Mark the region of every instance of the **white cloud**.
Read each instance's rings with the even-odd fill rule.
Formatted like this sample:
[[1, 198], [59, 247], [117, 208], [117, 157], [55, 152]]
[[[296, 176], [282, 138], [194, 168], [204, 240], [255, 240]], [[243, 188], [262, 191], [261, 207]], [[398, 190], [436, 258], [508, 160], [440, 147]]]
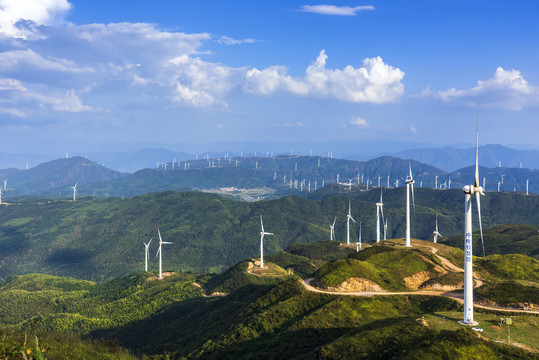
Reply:
[[65, 59], [45, 58], [37, 54], [32, 49], [28, 49], [24, 50], [13, 50], [0, 53], [0, 71], [4, 72], [11, 71], [22, 68], [31, 68], [39, 70], [65, 72], [69, 73], [92, 72], [95, 70], [88, 67], [79, 67], [73, 62]]
[[519, 71], [513, 69], [508, 71], [498, 67], [493, 77], [486, 80], [479, 80], [474, 88], [460, 90], [453, 88], [445, 91], [433, 92], [429, 87], [421, 93], [425, 96], [431, 96], [442, 100], [447, 103], [455, 103], [470, 107], [487, 108], [498, 108], [516, 111], [522, 110], [526, 105], [539, 105], [539, 87], [528, 84]]
[[[0, 35], [17, 38], [27, 38], [32, 36], [34, 32], [31, 28], [33, 24], [38, 25], [57, 25], [63, 23], [64, 16], [71, 7], [71, 4], [66, 0], [0, 0]], [[25, 21], [29, 21], [31, 24], [24, 24]]]
[[18, 117], [26, 117], [26, 113], [19, 109], [13, 108], [0, 108], [0, 113], [6, 114]]
[[326, 68], [327, 55], [323, 49], [317, 58], [306, 70], [305, 77], [301, 79], [295, 79], [287, 74], [286, 68], [274, 66], [261, 70], [254, 68], [247, 71], [245, 89], [249, 92], [262, 95], [268, 95], [277, 91], [286, 91], [298, 95], [309, 95], [334, 98], [343, 101], [359, 103], [363, 102], [384, 103], [396, 101], [403, 93], [404, 87], [401, 82], [405, 72], [384, 63], [380, 57], [364, 59], [362, 67], [358, 68], [349, 65], [342, 69], [331, 70]]
[[361, 128], [365, 128], [369, 127], [369, 125], [365, 119], [360, 117], [354, 117], [350, 120], [349, 124], [353, 126], [356, 126]]
[[410, 127], [410, 131], [414, 133], [417, 133], [417, 130], [414, 124], [413, 123]]
[[215, 41], [221, 44], [230, 45], [234, 45], [247, 44], [254, 43], [258, 40], [256, 40], [252, 38], [242, 39], [235, 39], [227, 36], [223, 36], [218, 39]]
[[0, 91], [4, 91], [8, 90], [13, 91], [13, 90], [18, 91], [25, 91], [27, 90], [22, 84], [19, 80], [12, 79], [6, 78], [0, 78]]
[[372, 5], [351, 7], [347, 6], [323, 5], [301, 5], [301, 11], [325, 15], [355, 16], [357, 12], [362, 11], [368, 10], [372, 10], [376, 9]]
[[53, 103], [53, 108], [58, 111], [71, 112], [82, 112], [92, 110], [92, 108], [83, 104], [79, 97], [75, 93], [72, 89], [66, 93], [64, 97], [59, 99], [55, 99], [51, 98], [51, 102]]

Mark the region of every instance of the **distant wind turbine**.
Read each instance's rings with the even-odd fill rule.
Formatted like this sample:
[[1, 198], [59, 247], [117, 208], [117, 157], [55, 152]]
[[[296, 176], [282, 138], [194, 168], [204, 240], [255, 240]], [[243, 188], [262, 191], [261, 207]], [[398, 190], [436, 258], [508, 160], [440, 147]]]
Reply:
[[358, 242], [356, 244], [356, 252], [359, 252], [359, 250], [362, 250], [362, 224], [360, 221], [359, 227]]
[[350, 243], [350, 221], [351, 219], [354, 223], [356, 222], [351, 215], [351, 202], [349, 199], [349, 209], [347, 217], [347, 245], [351, 244]]
[[380, 241], [380, 210], [382, 214], [382, 224], [384, 223], [383, 216], [383, 208], [382, 193], [382, 189], [381, 187], [380, 196], [380, 200], [376, 205], [376, 242], [379, 243]]
[[436, 220], [435, 231], [433, 233], [433, 242], [436, 243], [437, 243], [438, 236], [439, 237], [444, 237], [439, 233], [438, 228], [437, 213], [436, 215]]
[[159, 242], [159, 247], [156, 256], [159, 255], [159, 279], [162, 279], [162, 245], [165, 244], [174, 244], [171, 242], [166, 242], [162, 241], [162, 238], [160, 232], [159, 227], [156, 229], [158, 230]]
[[330, 240], [335, 240], [335, 233], [334, 226], [335, 228], [336, 216], [332, 225], [330, 225]]
[[148, 269], [148, 265], [149, 249], [150, 244], [153, 239], [153, 236], [147, 244], [143, 242], [143, 243], [145, 247], [145, 270], [147, 273]]
[[407, 187], [406, 188], [406, 227], [405, 242], [405, 246], [409, 247], [411, 246], [410, 233], [410, 191], [411, 191], [413, 207], [415, 211], [414, 189], [413, 185], [415, 181], [412, 176], [411, 163], [410, 164], [409, 171], [409, 175], [405, 182]]
[[76, 201], [77, 188], [78, 182], [73, 186], [70, 187], [73, 189], [73, 201]]
[[261, 235], [260, 246], [260, 268], [263, 268], [264, 264], [263, 263], [263, 243], [264, 235], [275, 235], [272, 233], [266, 232], [265, 233], [262, 219], [262, 215], [260, 215], [261, 226], [261, 230], [260, 235]]

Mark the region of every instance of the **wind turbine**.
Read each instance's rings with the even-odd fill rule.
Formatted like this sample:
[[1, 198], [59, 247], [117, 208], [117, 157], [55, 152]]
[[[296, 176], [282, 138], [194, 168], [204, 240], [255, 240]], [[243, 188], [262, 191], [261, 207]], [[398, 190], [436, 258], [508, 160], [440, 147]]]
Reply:
[[165, 244], [174, 244], [171, 242], [163, 242], [162, 239], [159, 229], [159, 227], [156, 229], [158, 230], [159, 240], [159, 247], [156, 256], [159, 255], [159, 279], [162, 279], [162, 245]]
[[336, 216], [332, 225], [330, 225], [330, 240], [335, 240], [335, 233], [334, 226], [335, 228]]
[[77, 188], [78, 182], [75, 182], [77, 183], [73, 186], [70, 187], [73, 189], [73, 201], [76, 201]]
[[415, 204], [413, 187], [414, 181], [415, 183], [413, 176], [412, 178], [411, 162], [410, 164], [409, 171], [409, 175], [405, 181], [406, 185], [406, 225], [405, 244], [406, 248], [411, 246], [410, 233], [410, 190], [411, 188], [413, 206], [415, 211]]
[[464, 186], [463, 190], [465, 194], [465, 223], [464, 238], [465, 242], [464, 246], [465, 252], [464, 275], [464, 317], [461, 323], [465, 325], [473, 326], [477, 325], [473, 318], [473, 278], [472, 255], [472, 195], [475, 195], [479, 222], [480, 234], [484, 252], [480, 205], [480, 195], [484, 195], [484, 191], [479, 182], [478, 149], [478, 121], [477, 119], [476, 138], [475, 174], [474, 185], [468, 185]]
[[349, 199], [349, 211], [347, 217], [347, 245], [351, 244], [350, 243], [350, 221], [351, 219], [354, 223], [356, 222], [351, 215], [351, 204]]
[[153, 236], [147, 244], [143, 242], [143, 243], [145, 247], [145, 270], [147, 273], [148, 269], [148, 265], [149, 249], [150, 244], [153, 239]]
[[436, 215], [436, 224], [435, 231], [433, 233], [433, 242], [436, 243], [437, 243], [438, 236], [439, 237], [444, 237], [439, 233], [438, 228], [437, 213]]
[[273, 233], [265, 232], [264, 230], [262, 218], [262, 215], [260, 215], [261, 227], [261, 231], [260, 233], [261, 237], [260, 244], [260, 268], [263, 268], [263, 243], [264, 235], [274, 235]]
[[376, 205], [376, 242], [379, 243], [380, 241], [380, 211], [381, 209], [382, 217], [382, 224], [384, 223], [383, 216], [383, 211], [382, 192], [382, 187], [381, 189], [381, 193], [380, 200]]
[[360, 222], [358, 238], [358, 242], [356, 244], [356, 252], [359, 252], [359, 250], [362, 250], [362, 237], [361, 239], [362, 233], [362, 223]]

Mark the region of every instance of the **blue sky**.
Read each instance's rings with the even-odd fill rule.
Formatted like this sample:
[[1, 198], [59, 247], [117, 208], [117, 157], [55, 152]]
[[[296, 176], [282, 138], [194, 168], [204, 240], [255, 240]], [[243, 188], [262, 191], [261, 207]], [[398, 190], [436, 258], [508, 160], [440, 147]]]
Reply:
[[539, 148], [539, 46], [538, 5], [533, 1], [300, 1], [134, 1], [0, 0], [0, 152], [84, 151], [129, 148], [151, 145], [173, 148], [188, 143], [255, 141], [310, 142], [349, 140], [386, 140], [434, 143], [442, 145], [473, 143], [476, 114], [481, 118], [480, 143], [527, 144]]

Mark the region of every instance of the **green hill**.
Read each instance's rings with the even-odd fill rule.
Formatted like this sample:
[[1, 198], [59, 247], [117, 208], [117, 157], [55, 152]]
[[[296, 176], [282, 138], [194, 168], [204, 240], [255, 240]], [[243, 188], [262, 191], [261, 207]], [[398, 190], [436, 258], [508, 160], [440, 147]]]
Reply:
[[[308, 291], [297, 277], [269, 273], [249, 274], [250, 260], [239, 263], [220, 275], [173, 274], [159, 281], [153, 274], [137, 273], [102, 283], [36, 274], [12, 277], [0, 284], [0, 332], [7, 334], [9, 343], [18, 350], [23, 329], [38, 334], [41, 343], [51, 355], [63, 348], [59, 339], [73, 339], [72, 357], [90, 360], [102, 348], [105, 360], [110, 352], [120, 359], [131, 359], [125, 348], [143, 358], [228, 359], [249, 359], [255, 357], [267, 359], [348, 358], [378, 359], [383, 358], [459, 359], [486, 358], [537, 359], [536, 353], [495, 342], [506, 335], [506, 330], [498, 325], [499, 313], [476, 313], [485, 333], [481, 336], [457, 324], [456, 320], [462, 316], [462, 306], [447, 297], [418, 295], [378, 296], [348, 296]], [[321, 265], [317, 273], [327, 275], [341, 262], [368, 263], [387, 284], [394, 284], [395, 289], [404, 289], [398, 279], [420, 271], [440, 272], [437, 267], [446, 266], [438, 255], [446, 259], [462, 255], [458, 250], [444, 245], [414, 240], [414, 249], [404, 249], [399, 244], [374, 246], [357, 253], [335, 242], [290, 245], [284, 253], [289, 254], [289, 266], [293, 269], [307, 260]], [[538, 317], [513, 315], [512, 340], [536, 349]], [[497, 256], [493, 261], [505, 269], [502, 276], [523, 278], [522, 273], [506, 269], [512, 261], [499, 261], [506, 256]], [[526, 286], [514, 285], [513, 289], [532, 299], [537, 295]], [[494, 286], [489, 291], [500, 301], [510, 293]], [[500, 266], [488, 267], [491, 277], [501, 276]], [[213, 291], [227, 291], [227, 296], [206, 296], [202, 287], [209, 293]], [[104, 341], [80, 341], [78, 336]], [[531, 262], [523, 267], [536, 264], [537, 260], [529, 258]], [[531, 267], [528, 273], [537, 274], [536, 268]], [[73, 349], [87, 349], [84, 355]], [[116, 346], [106, 342], [116, 338]]]
[[[220, 272], [239, 261], [259, 254], [259, 218], [262, 214], [267, 230], [277, 234], [264, 240], [267, 255], [275, 254], [295, 243], [312, 243], [329, 239], [329, 225], [337, 215], [336, 237], [339, 242], [345, 241], [348, 197], [336, 196], [317, 201], [291, 196], [269, 201], [241, 202], [206, 193], [194, 192], [165, 192], [148, 194], [128, 199], [80, 197], [76, 202], [64, 200], [35, 199], [0, 206], [0, 276], [5, 278], [12, 275], [36, 272], [100, 281], [142, 270], [144, 265], [143, 243], [156, 236], [156, 227], [160, 227], [164, 241], [175, 242], [163, 249], [165, 269], [201, 272]], [[431, 239], [435, 216], [438, 212], [440, 232], [446, 236], [460, 233], [463, 226], [462, 195], [460, 191], [446, 191], [418, 188], [416, 212], [412, 222], [412, 236]], [[539, 197], [497, 193], [487, 195], [483, 201], [483, 223], [485, 228], [507, 221], [535, 224], [539, 218]], [[357, 193], [351, 203], [353, 217], [362, 222], [364, 243], [375, 239], [375, 203], [379, 196], [378, 190]], [[386, 190], [384, 197], [384, 213], [388, 222], [388, 237], [395, 238], [404, 235], [404, 188]], [[150, 246], [150, 268], [155, 270], [157, 265], [154, 255], [157, 250], [155, 239]], [[317, 257], [300, 252], [299, 248], [285, 256], [299, 255], [312, 258], [310, 262], [316, 263]], [[475, 255], [483, 255], [476, 235], [474, 236]], [[358, 235], [358, 223], [351, 226], [353, 242]], [[333, 250], [326, 248], [318, 250], [330, 254]], [[306, 274], [309, 261], [300, 272]]]
[[104, 167], [82, 157], [73, 157], [71, 158], [61, 159], [55, 160], [40, 164], [27, 170], [18, 170], [14, 169], [0, 170], [0, 178], [8, 180], [7, 185], [7, 189], [3, 195], [9, 199], [17, 196], [45, 194], [48, 192], [57, 196], [64, 196], [68, 197], [73, 193], [69, 186], [73, 186], [77, 181], [81, 184], [95, 183], [124, 177], [128, 174], [121, 173]]

